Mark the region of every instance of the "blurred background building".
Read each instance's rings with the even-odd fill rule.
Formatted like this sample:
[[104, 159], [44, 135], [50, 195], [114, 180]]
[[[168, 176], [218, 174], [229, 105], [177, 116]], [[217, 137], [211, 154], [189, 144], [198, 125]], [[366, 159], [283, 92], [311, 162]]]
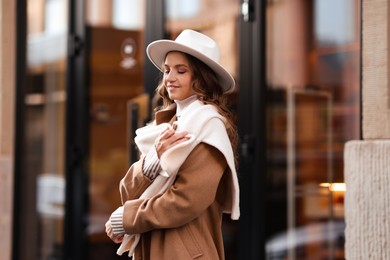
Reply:
[[[129, 258], [116, 256], [117, 246], [106, 237], [104, 223], [120, 203], [118, 184], [128, 167], [138, 157], [133, 142], [134, 130], [149, 121], [154, 108], [158, 103], [153, 93], [159, 79], [159, 73], [145, 56], [145, 47], [152, 41], [163, 38], [174, 39], [185, 27], [196, 30], [215, 38], [221, 49], [221, 62], [237, 80], [237, 90], [229, 96], [230, 106], [236, 114], [240, 137], [239, 177], [241, 188], [241, 219], [231, 222], [227, 216], [223, 226], [227, 259], [344, 259], [357, 249], [346, 242], [346, 233], [353, 242], [359, 229], [346, 232], [345, 206], [356, 209], [352, 194], [349, 206], [344, 203], [346, 168], [353, 177], [356, 171], [347, 167], [366, 155], [353, 153], [359, 141], [351, 143], [347, 162], [344, 149], [346, 142], [363, 139], [362, 129], [367, 129], [366, 139], [389, 139], [388, 116], [388, 67], [387, 12], [377, 19], [375, 10], [388, 10], [387, 1], [374, 0], [371, 6], [364, 0], [88, 0], [3, 0], [0, 5], [0, 184], [0, 239], [1, 259], [110, 259]], [[362, 48], [362, 26], [371, 38], [369, 50]], [[362, 25], [364, 9], [369, 26]], [[362, 177], [371, 174], [359, 167]], [[351, 227], [360, 220], [351, 217]], [[375, 74], [386, 63], [383, 74]], [[367, 58], [366, 67], [362, 65], [362, 56]], [[385, 111], [382, 117], [374, 111]], [[378, 58], [374, 64], [370, 57]]]

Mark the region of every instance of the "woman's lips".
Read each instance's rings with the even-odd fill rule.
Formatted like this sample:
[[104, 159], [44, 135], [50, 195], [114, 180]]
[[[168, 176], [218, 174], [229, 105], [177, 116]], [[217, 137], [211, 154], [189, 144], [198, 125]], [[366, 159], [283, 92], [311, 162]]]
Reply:
[[170, 90], [175, 89], [180, 87], [173, 85], [169, 85], [168, 84], [167, 89]]

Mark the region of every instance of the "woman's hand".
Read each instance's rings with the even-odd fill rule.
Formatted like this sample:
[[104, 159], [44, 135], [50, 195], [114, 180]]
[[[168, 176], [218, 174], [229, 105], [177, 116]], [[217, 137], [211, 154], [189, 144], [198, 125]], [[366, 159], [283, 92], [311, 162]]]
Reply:
[[173, 146], [182, 142], [189, 140], [188, 133], [187, 131], [179, 132], [174, 129], [176, 129], [176, 125], [171, 126], [173, 127], [169, 127], [162, 132], [155, 142], [155, 146], [157, 153], [158, 157], [161, 158], [162, 154], [167, 150]]
[[109, 220], [108, 220], [105, 225], [106, 229], [106, 233], [109, 238], [114, 242], [117, 243], [121, 243], [123, 241], [124, 235], [115, 235], [114, 233], [111, 225], [111, 221]]

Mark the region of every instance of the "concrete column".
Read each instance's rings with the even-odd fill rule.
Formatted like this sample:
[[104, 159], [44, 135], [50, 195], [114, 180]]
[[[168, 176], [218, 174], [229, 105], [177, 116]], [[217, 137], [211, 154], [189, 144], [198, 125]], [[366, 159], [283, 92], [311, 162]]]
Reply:
[[346, 241], [345, 247], [346, 251], [346, 259], [356, 260], [381, 259], [390, 259], [390, 248], [389, 244], [390, 238], [390, 140], [386, 141], [352, 141], [347, 143], [345, 147], [345, 180], [347, 189], [345, 197]]
[[385, 0], [362, 0], [362, 115], [363, 141], [351, 141], [346, 144], [344, 154], [344, 173], [346, 185], [345, 204], [346, 238], [345, 251], [347, 259], [355, 260], [378, 259], [390, 259], [390, 248], [389, 244], [390, 238], [390, 123], [389, 50], [389, 2]]
[[390, 139], [390, 104], [389, 95], [390, 91], [389, 80], [389, 59], [388, 50], [390, 46], [389, 41], [388, 4], [388, 0], [362, 0], [362, 54], [362, 87], [363, 107], [362, 111], [363, 117], [363, 135], [364, 139]]

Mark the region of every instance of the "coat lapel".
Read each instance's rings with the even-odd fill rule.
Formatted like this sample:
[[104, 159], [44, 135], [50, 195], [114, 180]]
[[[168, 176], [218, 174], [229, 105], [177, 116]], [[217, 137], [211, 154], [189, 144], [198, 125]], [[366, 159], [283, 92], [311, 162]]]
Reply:
[[155, 113], [156, 124], [158, 125], [162, 123], [169, 123], [172, 125], [173, 122], [176, 121], [176, 114], [175, 116], [176, 110], [176, 106], [170, 106], [168, 109], [159, 111]]

